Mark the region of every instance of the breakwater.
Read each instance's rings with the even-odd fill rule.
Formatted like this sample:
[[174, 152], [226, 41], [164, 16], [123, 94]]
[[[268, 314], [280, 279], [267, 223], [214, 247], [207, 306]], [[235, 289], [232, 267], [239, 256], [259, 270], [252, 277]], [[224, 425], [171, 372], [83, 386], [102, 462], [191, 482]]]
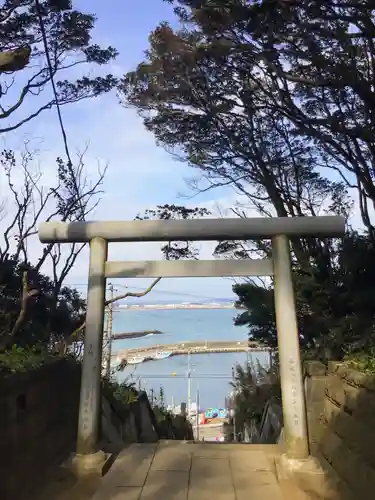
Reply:
[[122, 349], [112, 355], [119, 361], [125, 359], [125, 360], [136, 357], [148, 359], [146, 358], [153, 356], [155, 352], [169, 352], [171, 356], [193, 354], [224, 353], [227, 352], [252, 352], [269, 351], [269, 348], [256, 342], [246, 341], [200, 341], [196, 342], [189, 342], [170, 344], [159, 344], [153, 346], [129, 349]]

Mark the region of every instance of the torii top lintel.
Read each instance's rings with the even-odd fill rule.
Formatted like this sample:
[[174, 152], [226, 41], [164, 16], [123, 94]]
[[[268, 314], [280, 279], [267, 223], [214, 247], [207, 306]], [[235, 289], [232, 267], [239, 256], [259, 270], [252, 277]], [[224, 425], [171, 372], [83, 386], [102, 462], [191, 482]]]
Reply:
[[269, 239], [278, 235], [285, 235], [291, 237], [311, 236], [316, 237], [342, 237], [345, 232], [345, 219], [340, 216], [307, 216], [305, 217], [241, 218], [222, 218], [216, 219], [206, 218], [190, 220], [149, 220], [78, 222], [65, 223], [61, 222], [46, 222], [41, 224], [38, 233], [41, 243], [84, 243], [98, 237], [110, 242], [200, 241]]

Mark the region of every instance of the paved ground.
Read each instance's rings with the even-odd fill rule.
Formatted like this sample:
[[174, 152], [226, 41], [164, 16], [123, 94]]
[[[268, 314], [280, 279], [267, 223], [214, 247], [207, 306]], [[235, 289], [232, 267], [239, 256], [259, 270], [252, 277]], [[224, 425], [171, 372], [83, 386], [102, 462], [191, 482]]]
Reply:
[[278, 483], [275, 473], [273, 459], [277, 449], [273, 445], [253, 446], [227, 444], [189, 443], [174, 441], [162, 441], [157, 444], [133, 444], [121, 453], [109, 472], [103, 479], [92, 500], [302, 500], [306, 498], [288, 485], [284, 487]]

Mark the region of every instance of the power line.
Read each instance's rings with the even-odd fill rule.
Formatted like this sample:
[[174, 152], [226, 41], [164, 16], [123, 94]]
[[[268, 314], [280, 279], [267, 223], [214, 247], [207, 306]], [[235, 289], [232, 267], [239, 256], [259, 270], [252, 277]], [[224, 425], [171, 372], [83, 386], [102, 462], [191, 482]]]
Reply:
[[[152, 291], [154, 292], [152, 293], [160, 293], [177, 295], [189, 297], [203, 298], [208, 299], [215, 299], [215, 297], [213, 297], [202, 295], [188, 293], [180, 292], [174, 292], [166, 290], [160, 289], [156, 289]], [[134, 286], [130, 287], [133, 288], [137, 290], [141, 290], [144, 288]], [[121, 285], [126, 288], [131, 288], [125, 285]]]
[[[160, 293], [174, 295], [197, 298], [208, 299], [216, 300], [222, 298], [220, 297], [213, 297], [188, 293], [170, 291], [166, 290], [154, 289], [153, 288], [152, 293]], [[116, 283], [116, 287], [127, 289], [144, 290], [144, 287], [130, 286]], [[73, 287], [87, 287], [87, 283], [67, 283], [66, 286]]]
[[65, 151], [68, 162], [68, 166], [79, 206], [81, 213], [81, 215], [84, 219], [84, 209], [82, 205], [82, 200], [80, 199], [79, 190], [75, 174], [73, 170], [73, 165], [69, 149], [66, 131], [63, 122], [61, 110], [56, 85], [54, 79], [54, 72], [49, 52], [48, 43], [45, 27], [40, 5], [39, 0], [35, 0], [35, 5], [42, 37], [43, 45], [45, 50], [46, 60], [52, 88], [54, 96], [57, 113], [63, 141]]

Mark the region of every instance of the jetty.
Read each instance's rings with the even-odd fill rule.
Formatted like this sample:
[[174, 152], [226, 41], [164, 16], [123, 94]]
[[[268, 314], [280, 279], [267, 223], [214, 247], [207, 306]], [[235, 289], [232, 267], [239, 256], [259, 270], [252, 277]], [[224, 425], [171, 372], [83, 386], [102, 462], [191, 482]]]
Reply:
[[145, 331], [132, 332], [128, 332], [116, 333], [111, 336], [112, 340], [118, 340], [131, 338], [131, 339], [144, 337], [150, 335], [160, 335], [164, 333], [164, 332], [157, 330], [143, 330]]
[[168, 344], [161, 344], [145, 347], [126, 349], [122, 349], [112, 354], [112, 357], [118, 360], [125, 360], [136, 357], [147, 359], [147, 358], [152, 356], [156, 351], [161, 352], [169, 352], [171, 356], [193, 354], [224, 353], [235, 352], [252, 352], [269, 351], [270, 348], [257, 342], [232, 340], [233, 341], [199, 341]]

